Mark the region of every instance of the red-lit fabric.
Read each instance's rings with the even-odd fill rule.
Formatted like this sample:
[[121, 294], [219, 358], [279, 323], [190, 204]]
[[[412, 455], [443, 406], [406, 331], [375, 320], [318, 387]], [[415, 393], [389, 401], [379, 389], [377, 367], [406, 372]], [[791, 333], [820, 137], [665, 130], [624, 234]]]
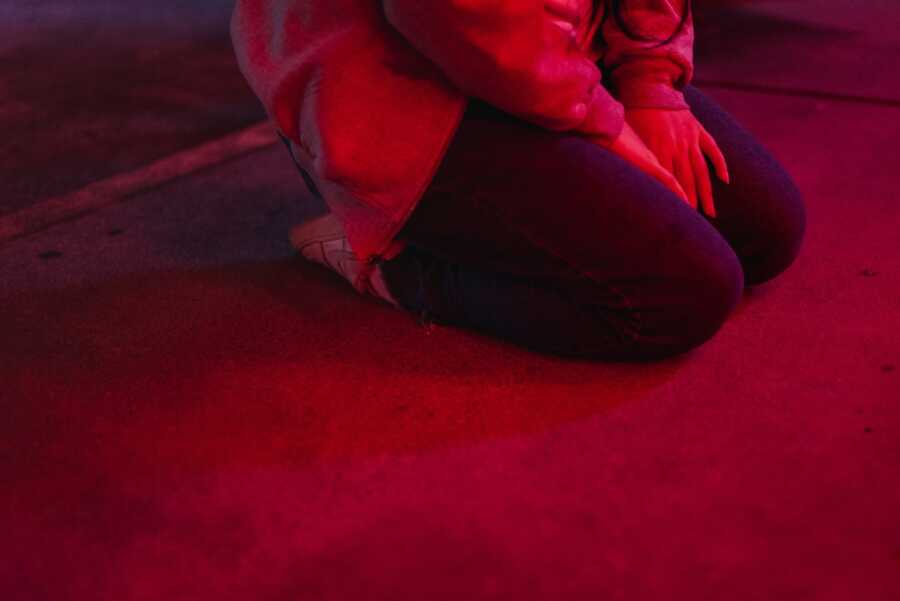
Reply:
[[[679, 30], [679, 25], [686, 9], [684, 0], [629, 0], [625, 5], [628, 9], [622, 11], [622, 18], [632, 33], [638, 34], [636, 39], [623, 31], [617, 19], [609, 17], [604, 22], [601, 33], [607, 47], [602, 54], [603, 65], [611, 72], [611, 87], [620, 101], [627, 107], [688, 109], [682, 90], [692, 80], [694, 30], [691, 14]], [[657, 40], [667, 40], [671, 35], [671, 40], [661, 46]], [[651, 38], [644, 41], [641, 37]]]
[[[622, 131], [624, 107], [605, 88], [590, 37], [600, 20], [588, 21], [592, 0], [327, 0], [237, 0], [232, 20], [232, 37], [240, 68], [278, 130], [289, 139], [298, 164], [311, 176], [332, 212], [342, 221], [355, 254], [364, 261], [396, 256], [406, 245], [395, 237], [430, 182], [460, 122], [469, 97], [477, 97], [538, 126], [553, 130], [585, 133], [604, 146]], [[630, 101], [676, 108], [679, 92], [674, 88], [689, 81], [689, 32], [683, 33], [663, 50], [625, 41], [610, 24], [603, 31], [610, 34], [608, 64], [622, 94]], [[637, 14], [655, 28], [667, 31], [677, 19], [670, 1], [646, 0]], [[363, 291], [368, 271], [353, 285]]]
[[563, 131], [573, 130], [602, 137], [608, 142], [620, 133], [623, 121], [622, 107], [601, 84], [601, 73], [597, 66], [578, 49], [574, 39], [547, 16], [543, 0], [499, 0], [492, 2], [477, 0], [383, 0], [387, 20], [420, 52], [432, 60], [464, 94], [479, 98], [507, 112], [548, 129]]

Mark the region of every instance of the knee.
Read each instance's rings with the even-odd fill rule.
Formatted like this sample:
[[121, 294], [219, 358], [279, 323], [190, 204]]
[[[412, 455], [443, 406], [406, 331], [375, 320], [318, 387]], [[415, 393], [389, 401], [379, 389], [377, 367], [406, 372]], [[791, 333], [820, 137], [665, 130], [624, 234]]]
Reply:
[[703, 241], [685, 244], [676, 255], [670, 255], [666, 261], [667, 270], [650, 281], [643, 281], [631, 295], [631, 313], [634, 317], [632, 347], [628, 357], [635, 360], [658, 360], [681, 354], [700, 346], [712, 338], [722, 327], [739, 303], [743, 295], [745, 277], [740, 260], [728, 244], [717, 237], [708, 237]]
[[672, 311], [671, 351], [678, 353], [686, 352], [707, 342], [719, 331], [734, 311], [743, 296], [745, 276], [741, 263], [737, 256], [732, 252], [721, 253], [706, 261], [704, 269], [697, 269], [693, 277], [677, 283], [683, 304], [675, 303]]
[[805, 205], [802, 195], [790, 179], [786, 177], [772, 196], [777, 200], [770, 204], [771, 208], [758, 224], [754, 239], [751, 244], [752, 249], [744, 259], [745, 283], [749, 285], [759, 284], [771, 280], [788, 269], [798, 256], [805, 236], [807, 220]]

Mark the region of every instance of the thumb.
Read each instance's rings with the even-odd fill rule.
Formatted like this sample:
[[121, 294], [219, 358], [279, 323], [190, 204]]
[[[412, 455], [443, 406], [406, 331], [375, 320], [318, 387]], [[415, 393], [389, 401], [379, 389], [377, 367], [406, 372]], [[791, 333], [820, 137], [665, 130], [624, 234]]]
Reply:
[[679, 181], [669, 172], [661, 168], [662, 172], [660, 176], [656, 178], [687, 203], [690, 204], [689, 198]]
[[657, 156], [648, 149], [647, 153], [644, 157], [648, 164], [644, 170], [690, 205], [689, 198], [679, 181], [672, 172], [662, 166]]

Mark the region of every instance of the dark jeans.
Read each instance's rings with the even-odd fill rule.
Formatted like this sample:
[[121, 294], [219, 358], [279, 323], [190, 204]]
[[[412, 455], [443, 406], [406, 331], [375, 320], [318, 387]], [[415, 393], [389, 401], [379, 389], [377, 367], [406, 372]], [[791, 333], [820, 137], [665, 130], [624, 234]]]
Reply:
[[716, 218], [710, 218], [686, 204], [662, 185], [616, 155], [579, 136], [539, 128], [473, 98], [435, 178], [399, 235], [411, 245], [393, 260], [381, 262], [385, 281], [399, 303], [428, 322], [471, 329], [538, 351], [560, 355], [613, 360], [650, 360], [681, 353], [704, 343], [718, 331], [742, 297], [743, 286], [764, 282], [783, 272], [797, 257], [807, 222], [803, 202], [796, 185], [777, 161], [721, 107], [694, 87], [686, 89], [686, 98], [694, 114], [719, 144], [730, 168], [730, 186], [713, 177]]

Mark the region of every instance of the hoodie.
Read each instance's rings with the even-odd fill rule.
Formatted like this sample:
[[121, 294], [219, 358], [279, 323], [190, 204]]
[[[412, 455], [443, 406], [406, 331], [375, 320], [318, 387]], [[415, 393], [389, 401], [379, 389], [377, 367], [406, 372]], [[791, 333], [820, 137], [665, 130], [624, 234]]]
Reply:
[[651, 39], [635, 39], [625, 34], [603, 0], [595, 11], [591, 0], [237, 0], [231, 22], [231, 35], [239, 67], [280, 136], [286, 139], [296, 162], [308, 175], [334, 215], [342, 222], [353, 252], [366, 265], [353, 285], [360, 292], [367, 291], [373, 266], [400, 253], [407, 242], [396, 237], [430, 183], [460, 123], [469, 98], [478, 98], [512, 115], [549, 130], [584, 136], [606, 147], [622, 132], [625, 106], [687, 110], [681, 90], [692, 78], [693, 27], [690, 18], [668, 42], [659, 44], [679, 28], [684, 0], [629, 0], [624, 19], [631, 31]]

